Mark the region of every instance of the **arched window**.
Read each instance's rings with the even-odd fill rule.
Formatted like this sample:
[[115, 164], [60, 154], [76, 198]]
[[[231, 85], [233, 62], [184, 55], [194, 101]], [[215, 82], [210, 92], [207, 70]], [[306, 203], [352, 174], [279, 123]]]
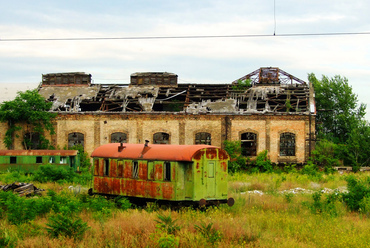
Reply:
[[293, 133], [285, 132], [287, 133], [282, 133], [280, 136], [280, 156], [295, 156], [295, 144], [296, 146], [295, 138], [295, 134]]
[[127, 134], [122, 132], [116, 132], [111, 134], [111, 143], [127, 143]]
[[41, 143], [40, 138], [40, 134], [36, 132], [29, 132], [24, 135], [24, 146], [26, 150], [31, 149], [40, 149]]
[[169, 139], [170, 135], [166, 133], [162, 132], [158, 132], [153, 135], [153, 144], [169, 144]]
[[198, 132], [200, 133], [196, 133], [195, 138], [195, 144], [202, 144], [211, 145], [211, 134], [206, 132]]
[[241, 141], [242, 155], [247, 156], [256, 156], [257, 154], [257, 134], [251, 132], [241, 133]]
[[84, 148], [84, 134], [76, 132], [68, 134], [68, 148], [74, 147], [74, 146], [78, 145], [82, 145]]

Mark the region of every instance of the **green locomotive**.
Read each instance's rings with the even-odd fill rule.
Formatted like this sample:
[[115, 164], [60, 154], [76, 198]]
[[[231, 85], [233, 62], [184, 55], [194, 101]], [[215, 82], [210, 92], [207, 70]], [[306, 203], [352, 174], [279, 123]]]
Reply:
[[4, 172], [13, 170], [17, 170], [22, 171], [26, 173], [31, 173], [37, 169], [41, 165], [49, 164], [54, 165], [60, 166], [71, 167], [75, 171], [79, 171], [80, 161], [79, 152], [76, 150], [0, 150], [0, 172]]
[[91, 194], [96, 194], [112, 196], [125, 196], [135, 203], [144, 203], [150, 201], [164, 202], [176, 205], [195, 205], [204, 206], [222, 203], [226, 203], [231, 207], [234, 203], [234, 198], [228, 198], [228, 162], [230, 158], [226, 152], [218, 147], [206, 145], [187, 145], [135, 144], [110, 143], [96, 148], [92, 153], [94, 169], [93, 184], [93, 188], [89, 190]]

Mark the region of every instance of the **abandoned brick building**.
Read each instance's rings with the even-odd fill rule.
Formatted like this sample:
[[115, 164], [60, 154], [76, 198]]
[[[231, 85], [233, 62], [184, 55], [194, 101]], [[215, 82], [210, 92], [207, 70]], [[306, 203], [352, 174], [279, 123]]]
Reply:
[[[52, 110], [58, 113], [55, 123], [56, 134], [49, 137], [54, 145], [61, 148], [81, 144], [89, 155], [96, 147], [110, 142], [143, 143], [147, 140], [153, 143], [176, 144], [209, 144], [222, 147], [225, 140], [241, 141], [243, 155], [254, 158], [262, 150], [268, 150], [271, 161], [277, 163], [283, 162], [302, 163], [306, 161], [313, 146], [312, 142], [315, 128], [315, 111], [314, 92], [312, 86], [278, 68], [266, 66], [228, 84], [178, 84], [176, 74], [164, 72], [158, 73], [132, 73], [130, 84], [92, 84], [91, 74], [79, 73], [66, 73], [44, 74], [38, 92], [53, 104]], [[15, 149], [22, 149], [21, 142], [15, 142]]]

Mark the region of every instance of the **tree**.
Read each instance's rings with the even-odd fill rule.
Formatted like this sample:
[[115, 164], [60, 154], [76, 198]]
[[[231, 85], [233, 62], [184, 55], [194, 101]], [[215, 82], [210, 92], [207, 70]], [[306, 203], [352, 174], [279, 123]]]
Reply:
[[[353, 166], [356, 169], [362, 166], [368, 165], [369, 161], [370, 137], [370, 125], [364, 118], [366, 111], [366, 105], [358, 103], [357, 95], [353, 92], [352, 88], [348, 83], [347, 78], [336, 75], [333, 79], [322, 75], [322, 80], [318, 80], [312, 72], [308, 77], [313, 84], [315, 91], [317, 114], [316, 118], [317, 136], [321, 141], [319, 141], [318, 147], [324, 147], [332, 142], [338, 146], [333, 145], [336, 151], [336, 157], [342, 159], [345, 165]], [[326, 155], [321, 154], [321, 158]]]
[[54, 134], [54, 129], [52, 123], [52, 119], [57, 115], [53, 113], [49, 112], [53, 102], [48, 102], [40, 95], [36, 89], [34, 90], [28, 90], [24, 92], [18, 92], [16, 98], [11, 101], [6, 101], [0, 104], [0, 122], [8, 122], [8, 129], [5, 135], [4, 142], [5, 146], [9, 149], [13, 149], [14, 137], [19, 137], [16, 132], [22, 129], [22, 125], [26, 126], [27, 130], [30, 135], [24, 136], [22, 142], [25, 148], [29, 150], [33, 134], [38, 134], [40, 141], [38, 149], [45, 149], [50, 148], [50, 141], [45, 138], [44, 133], [46, 129], [50, 134]]
[[362, 104], [358, 105], [357, 95], [353, 93], [352, 88], [348, 83], [348, 79], [337, 75], [333, 78], [329, 78], [323, 75], [321, 80], [318, 80], [312, 72], [308, 77], [309, 81], [314, 84], [317, 114], [316, 119], [318, 134], [319, 138], [324, 138], [334, 142], [335, 143], [345, 143], [349, 137], [351, 130], [355, 127], [359, 125], [359, 123], [364, 117], [366, 113], [366, 105]]

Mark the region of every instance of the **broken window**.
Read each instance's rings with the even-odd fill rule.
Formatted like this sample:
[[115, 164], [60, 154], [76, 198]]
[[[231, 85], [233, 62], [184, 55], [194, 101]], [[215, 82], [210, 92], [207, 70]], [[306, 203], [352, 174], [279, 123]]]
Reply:
[[127, 143], [127, 134], [122, 132], [116, 132], [111, 134], [111, 143]]
[[137, 161], [135, 161], [133, 162], [132, 171], [132, 178], [134, 179], [138, 179], [139, 166]]
[[202, 144], [211, 145], [211, 134], [206, 132], [198, 132], [200, 133], [196, 133], [195, 138], [195, 144]]
[[60, 164], [67, 164], [67, 157], [60, 157]]
[[280, 156], [295, 156], [295, 135], [296, 134], [287, 132], [288, 133], [282, 133], [280, 136]]
[[37, 156], [36, 159], [36, 163], [42, 163], [42, 157], [41, 156]]
[[164, 181], [171, 181], [171, 166], [170, 162], [165, 162], [164, 165]]
[[162, 132], [158, 132], [153, 135], [153, 144], [169, 144], [169, 139], [170, 135], [166, 133]]
[[50, 156], [49, 159], [49, 163], [51, 164], [55, 163], [55, 157], [54, 156]]
[[242, 155], [245, 156], [256, 156], [257, 154], [257, 134], [251, 132], [241, 133], [241, 141]]
[[14, 156], [10, 157], [10, 164], [16, 164], [17, 162], [17, 157], [12, 157]]
[[77, 145], [82, 145], [80, 146], [84, 147], [84, 134], [77, 132], [72, 133], [68, 134], [68, 148], [71, 148]]
[[24, 145], [25, 149], [40, 149], [41, 145], [40, 136], [40, 134], [36, 132], [29, 132], [24, 135]]
[[104, 162], [104, 176], [109, 176], [109, 159], [105, 159]]

